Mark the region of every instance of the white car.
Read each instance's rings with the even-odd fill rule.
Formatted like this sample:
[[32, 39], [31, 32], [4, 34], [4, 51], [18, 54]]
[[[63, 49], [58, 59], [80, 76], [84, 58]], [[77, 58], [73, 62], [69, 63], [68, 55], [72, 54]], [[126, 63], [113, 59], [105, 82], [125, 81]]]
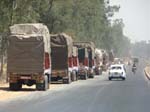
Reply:
[[127, 79], [126, 78], [126, 70], [124, 64], [113, 64], [115, 65], [111, 65], [109, 69], [109, 80], [111, 80], [113, 78], [121, 78], [123, 80]]

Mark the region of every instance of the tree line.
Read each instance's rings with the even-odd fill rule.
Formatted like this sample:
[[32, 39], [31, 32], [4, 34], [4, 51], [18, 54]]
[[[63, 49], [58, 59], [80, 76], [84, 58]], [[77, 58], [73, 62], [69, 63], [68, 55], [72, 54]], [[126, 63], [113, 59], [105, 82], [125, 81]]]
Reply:
[[[70, 35], [74, 38], [75, 41], [93, 41], [97, 47], [109, 50], [114, 50], [115, 53], [119, 55], [123, 55], [128, 49], [130, 44], [130, 40], [123, 34], [123, 23], [122, 19], [120, 19], [112, 20], [112, 18], [116, 12], [118, 12], [120, 7], [115, 5], [113, 6], [110, 5], [109, 0], [0, 0], [0, 33], [2, 34], [6, 34], [9, 30], [9, 26], [19, 23], [34, 23], [38, 22], [43, 23], [48, 26], [49, 30], [51, 34], [56, 33], [64, 32]], [[7, 38], [2, 38], [4, 36], [1, 36], [2, 39], [1, 44], [1, 55], [4, 50], [6, 46], [4, 42], [8, 43], [7, 42]]]

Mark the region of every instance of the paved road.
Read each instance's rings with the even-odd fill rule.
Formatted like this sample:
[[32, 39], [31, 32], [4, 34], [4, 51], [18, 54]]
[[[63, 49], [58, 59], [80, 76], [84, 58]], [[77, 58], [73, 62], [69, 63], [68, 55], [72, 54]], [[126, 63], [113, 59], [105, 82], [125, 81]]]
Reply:
[[0, 106], [0, 112], [149, 112], [150, 110], [150, 85], [146, 79], [145, 78], [142, 69], [140, 69], [135, 75], [129, 72], [129, 69], [128, 71], [128, 75], [126, 81], [115, 80], [113, 81], [108, 81], [107, 76], [106, 74], [102, 76], [97, 76], [96, 78], [87, 80], [88, 81], [80, 81], [76, 82], [54, 91], [41, 92], [37, 92], [28, 96], [28, 97], [24, 98], [20, 98], [13, 101], [2, 103], [1, 101]]

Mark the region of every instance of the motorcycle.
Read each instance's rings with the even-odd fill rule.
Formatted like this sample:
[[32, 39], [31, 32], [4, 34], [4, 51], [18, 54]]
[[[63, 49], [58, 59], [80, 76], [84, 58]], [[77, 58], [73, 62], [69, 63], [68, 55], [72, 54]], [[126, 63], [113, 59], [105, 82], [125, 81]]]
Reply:
[[132, 66], [132, 71], [135, 75], [137, 68], [135, 66], [133, 68]]

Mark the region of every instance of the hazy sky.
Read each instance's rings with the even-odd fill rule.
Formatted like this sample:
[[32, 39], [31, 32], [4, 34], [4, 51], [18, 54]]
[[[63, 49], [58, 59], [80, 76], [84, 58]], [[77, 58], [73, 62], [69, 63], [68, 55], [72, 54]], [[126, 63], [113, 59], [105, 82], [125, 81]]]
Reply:
[[109, 1], [113, 4], [120, 4], [121, 7], [120, 10], [119, 14], [116, 15], [116, 17], [120, 17], [123, 18], [124, 24], [125, 24], [124, 33], [126, 35], [130, 38], [132, 42], [134, 42], [142, 40], [150, 40], [150, 0], [111, 0]]

